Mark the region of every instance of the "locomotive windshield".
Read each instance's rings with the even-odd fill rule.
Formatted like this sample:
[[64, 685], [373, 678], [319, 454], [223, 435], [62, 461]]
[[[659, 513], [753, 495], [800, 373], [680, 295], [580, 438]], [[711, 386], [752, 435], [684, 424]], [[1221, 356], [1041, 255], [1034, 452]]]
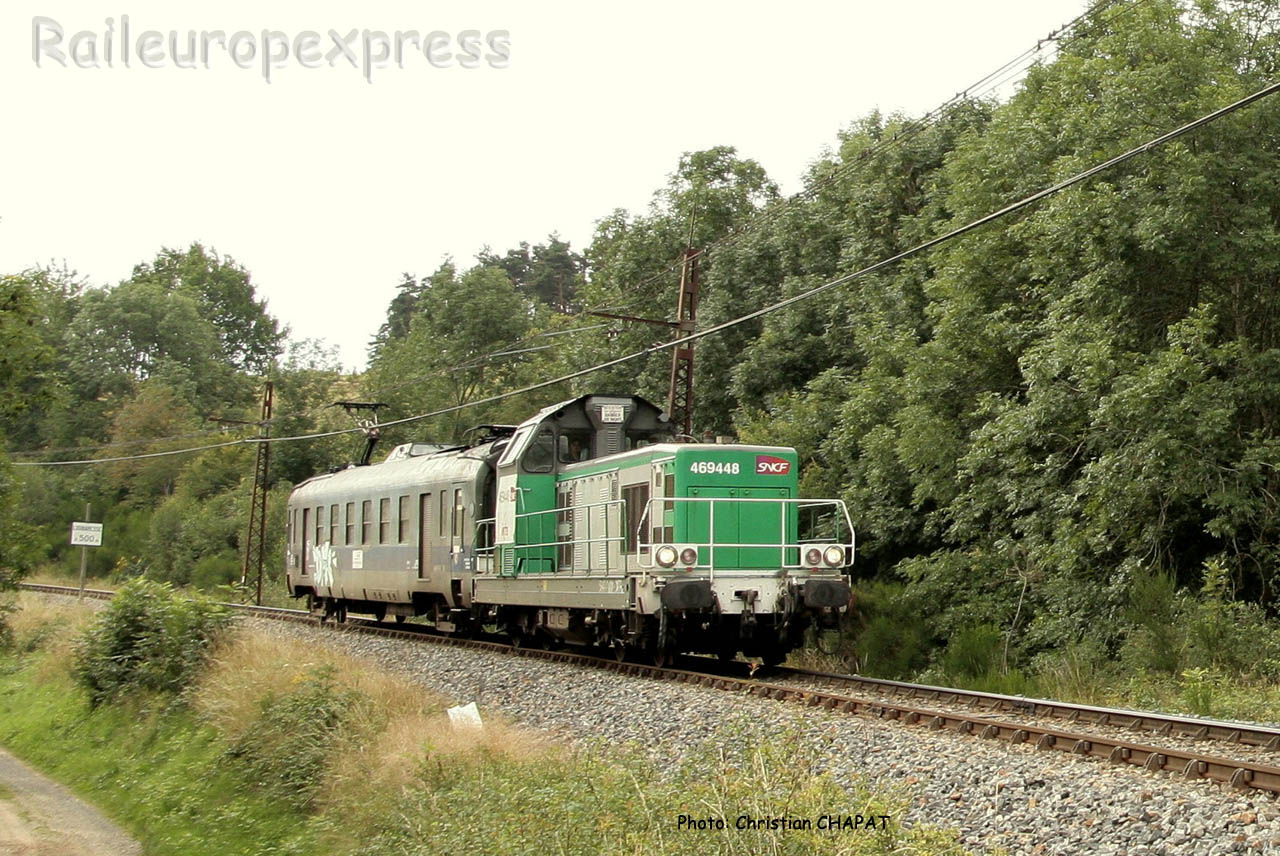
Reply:
[[544, 427], [538, 432], [523, 459], [523, 466], [525, 471], [531, 473], [548, 473], [552, 471], [554, 464], [554, 458], [553, 453], [555, 444], [553, 430], [549, 427]]

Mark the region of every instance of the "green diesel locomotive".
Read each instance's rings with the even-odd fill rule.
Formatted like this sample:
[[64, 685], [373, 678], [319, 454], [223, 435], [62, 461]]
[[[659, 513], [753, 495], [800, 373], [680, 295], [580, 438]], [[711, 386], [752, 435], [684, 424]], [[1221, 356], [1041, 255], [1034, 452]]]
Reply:
[[466, 446], [401, 445], [382, 462], [311, 478], [297, 487], [289, 499], [286, 580], [293, 596], [306, 596], [315, 612], [342, 620], [350, 609], [379, 619], [426, 615], [442, 632], [469, 633], [493, 625], [519, 643], [566, 643], [610, 648], [620, 657], [635, 650], [661, 663], [678, 651], [753, 656], [775, 663], [799, 643], [808, 625], [833, 623], [851, 596], [845, 574], [854, 557], [854, 532], [841, 500], [799, 498], [795, 450], [780, 447], [676, 442], [672, 425], [661, 410], [638, 396], [589, 395], [547, 407], [519, 426], [485, 426], [483, 436]]

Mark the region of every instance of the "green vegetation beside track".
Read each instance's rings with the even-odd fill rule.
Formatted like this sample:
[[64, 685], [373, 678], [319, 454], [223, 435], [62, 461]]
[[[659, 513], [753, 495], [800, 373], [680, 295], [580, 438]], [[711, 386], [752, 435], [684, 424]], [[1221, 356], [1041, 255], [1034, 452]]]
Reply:
[[[952, 833], [929, 828], [901, 828], [907, 797], [844, 790], [812, 767], [816, 760], [784, 736], [744, 751], [730, 733], [710, 742], [673, 769], [658, 770], [637, 748], [569, 748], [503, 722], [488, 710], [483, 731], [453, 732], [445, 712], [446, 703], [364, 663], [287, 640], [226, 627], [221, 620], [192, 621], [200, 609], [161, 585], [133, 583], [99, 613], [24, 593], [12, 621], [14, 642], [0, 654], [0, 743], [99, 806], [141, 840], [147, 854], [428, 854], [446, 849], [489, 854], [557, 853], [696, 854], [721, 852], [960, 854]], [[840, 834], [816, 830], [681, 830], [680, 815], [696, 818], [858, 816], [890, 816], [886, 829]]]

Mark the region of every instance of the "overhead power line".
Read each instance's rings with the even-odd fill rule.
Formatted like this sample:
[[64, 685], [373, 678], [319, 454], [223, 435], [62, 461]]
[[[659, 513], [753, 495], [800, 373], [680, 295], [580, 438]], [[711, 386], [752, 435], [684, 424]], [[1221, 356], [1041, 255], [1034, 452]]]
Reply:
[[[885, 259], [749, 313], [672, 341], [657, 344], [593, 366], [507, 392], [421, 414], [381, 423], [379, 427], [389, 427], [424, 420], [538, 391], [705, 338], [790, 306], [928, 251], [1034, 204], [1257, 102], [1280, 91], [1280, 81], [1209, 113], [1064, 180], [950, 231]], [[316, 439], [353, 433], [362, 429], [349, 429], [268, 439], [250, 438], [199, 447], [115, 458], [51, 462], [15, 462], [13, 466], [52, 466], [83, 465], [132, 460], [206, 451], [212, 448], [268, 442], [275, 443]]]

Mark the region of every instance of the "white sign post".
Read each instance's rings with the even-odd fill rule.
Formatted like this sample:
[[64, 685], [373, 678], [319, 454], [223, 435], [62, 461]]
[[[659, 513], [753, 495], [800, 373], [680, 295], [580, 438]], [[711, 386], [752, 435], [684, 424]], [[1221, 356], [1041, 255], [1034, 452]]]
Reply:
[[[82, 599], [85, 586], [87, 555], [87, 546], [102, 546], [103, 524], [86, 522], [72, 522], [70, 544], [82, 546], [81, 556], [78, 597]], [[85, 512], [85, 518], [91, 517], [91, 507], [87, 502]]]
[[93, 546], [101, 546], [103, 525], [85, 522], [72, 522], [71, 544], [84, 547]]

